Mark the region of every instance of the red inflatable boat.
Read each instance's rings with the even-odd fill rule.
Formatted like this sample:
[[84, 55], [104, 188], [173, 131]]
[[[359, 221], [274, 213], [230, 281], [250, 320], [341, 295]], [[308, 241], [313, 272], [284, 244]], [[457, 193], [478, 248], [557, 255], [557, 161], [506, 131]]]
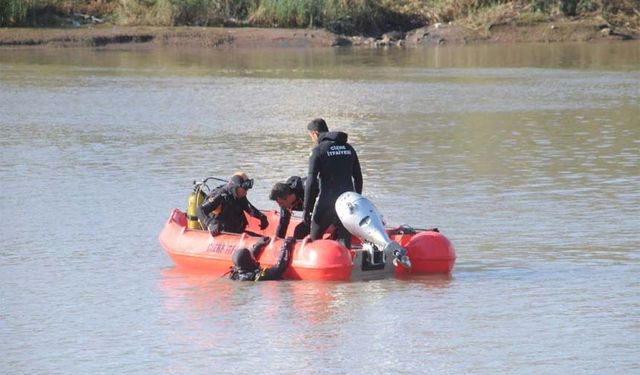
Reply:
[[[450, 273], [454, 265], [456, 257], [454, 248], [448, 239], [437, 231], [408, 230], [405, 226], [397, 228], [385, 228], [389, 237], [405, 248], [411, 261], [411, 269], [393, 266], [392, 261], [386, 261], [386, 255], [367, 251], [358, 238], [353, 237], [352, 245], [353, 249], [349, 250], [336, 241], [327, 239], [312, 241], [306, 238], [297, 242], [292, 252], [291, 263], [284, 275], [284, 279], [303, 280], [343, 280], [362, 279], [383, 277], [388, 274], [401, 274]], [[176, 265], [183, 269], [198, 271], [222, 275], [228, 271], [231, 265], [231, 255], [235, 249], [245, 247], [249, 248], [260, 238], [249, 234], [224, 233], [214, 237], [206, 231], [188, 229], [186, 215], [178, 209], [173, 209], [159, 236], [160, 242]], [[260, 230], [258, 220], [247, 215], [249, 225], [246, 230], [265, 236], [270, 236], [272, 240], [261, 254], [258, 260], [263, 266], [275, 264], [283, 239], [274, 238], [275, 229], [278, 225], [279, 213], [275, 211], [265, 212], [269, 220], [269, 226], [265, 231]], [[291, 232], [300, 219], [292, 217], [289, 227]]]

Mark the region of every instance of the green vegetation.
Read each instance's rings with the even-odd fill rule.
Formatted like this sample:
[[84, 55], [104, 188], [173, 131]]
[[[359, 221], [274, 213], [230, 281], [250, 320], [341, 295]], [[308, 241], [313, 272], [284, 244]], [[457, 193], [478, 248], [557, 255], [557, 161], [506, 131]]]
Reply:
[[29, 1], [9, 0], [3, 0], [0, 4], [0, 25], [7, 25], [20, 24], [25, 18], [29, 10], [32, 6]]
[[405, 29], [413, 25], [421, 25], [426, 22], [415, 14], [403, 13], [388, 6], [384, 1], [372, 0], [259, 0], [250, 17], [250, 23], [263, 26], [302, 27], [324, 27], [331, 31], [342, 34], [374, 34], [393, 29]]
[[640, 27], [640, 0], [409, 0], [0, 0], [0, 26], [57, 26], [70, 24], [69, 19], [75, 14], [88, 14], [114, 24], [168, 26], [184, 25], [217, 26], [304, 27], [322, 27], [337, 33], [354, 34], [375, 34], [392, 30], [405, 30], [437, 22], [460, 21], [475, 25], [484, 23], [486, 27], [497, 19], [509, 19], [520, 24], [542, 22], [554, 17], [599, 16], [611, 24], [636, 28]]

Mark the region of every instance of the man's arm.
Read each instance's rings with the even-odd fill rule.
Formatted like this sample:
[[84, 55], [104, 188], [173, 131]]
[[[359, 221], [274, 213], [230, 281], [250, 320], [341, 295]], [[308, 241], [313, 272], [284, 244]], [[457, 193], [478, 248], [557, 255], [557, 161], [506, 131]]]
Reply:
[[280, 217], [278, 226], [276, 232], [276, 236], [280, 238], [285, 238], [286, 234], [290, 221], [291, 216], [291, 212], [287, 209], [285, 208], [281, 208], [280, 211]]
[[289, 265], [290, 254], [295, 243], [295, 239], [292, 237], [288, 237], [284, 242], [280, 250], [279, 258], [276, 264], [272, 267], [267, 268], [261, 272], [257, 280], [265, 281], [268, 280], [280, 280], [286, 269]]
[[320, 158], [319, 155], [319, 148], [315, 147], [309, 159], [309, 164], [307, 178], [305, 186], [305, 192], [303, 210], [303, 216], [306, 222], [308, 216], [310, 216], [313, 210], [315, 202], [318, 192], [318, 185], [319, 163]]
[[360, 163], [359, 164], [359, 159], [354, 149], [353, 151], [354, 159], [353, 163], [353, 167], [352, 171], [355, 191], [359, 194], [363, 193], [362, 192], [363, 186], [363, 180]]
[[252, 246], [251, 251], [253, 257], [257, 260], [261, 252], [266, 246], [270, 241], [270, 237], [262, 237]]
[[246, 196], [239, 201], [241, 206], [245, 212], [249, 213], [251, 216], [256, 218], [260, 220], [260, 229], [264, 229], [268, 227], [269, 223], [267, 218], [265, 214], [263, 213], [249, 202]]
[[[222, 201], [222, 195], [219, 194], [214, 196], [209, 196], [202, 205], [198, 206], [196, 212], [197, 212], [197, 216], [201, 224], [206, 227], [208, 226], [210, 219], [209, 214], [215, 211], [220, 205]], [[214, 219], [216, 216], [214, 213]]]

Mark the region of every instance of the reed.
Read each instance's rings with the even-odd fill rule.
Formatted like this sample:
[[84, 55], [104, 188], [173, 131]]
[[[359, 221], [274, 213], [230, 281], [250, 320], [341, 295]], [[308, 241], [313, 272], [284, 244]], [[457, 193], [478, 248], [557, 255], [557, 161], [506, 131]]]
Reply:
[[83, 12], [102, 17], [116, 24], [169, 26], [180, 25], [218, 26], [223, 25], [247, 25], [271, 27], [323, 27], [338, 33], [356, 34], [377, 33], [390, 30], [402, 30], [430, 23], [454, 21], [487, 14], [508, 8], [521, 13], [530, 13], [520, 19], [543, 20], [547, 17], [584, 15], [589, 16], [599, 15], [613, 23], [640, 26], [640, 1], [636, 0], [0, 0], [0, 26], [41, 25], [43, 20], [37, 16], [44, 13], [53, 13], [63, 17], [74, 12]]
[[0, 0], [0, 26], [57, 26], [59, 19], [69, 18], [74, 12], [111, 17], [115, 16], [118, 4], [120, 0]]
[[264, 0], [259, 3], [251, 17], [251, 21], [255, 24], [266, 26], [295, 27], [323, 27], [335, 32], [344, 33], [350, 33], [361, 32], [365, 33], [376, 32], [385, 28], [385, 24], [392, 24], [397, 27], [400, 15], [383, 6], [381, 0]]
[[7, 26], [22, 23], [25, 19], [29, 10], [33, 7], [32, 1], [16, 0], [2, 0], [0, 3], [0, 26]]

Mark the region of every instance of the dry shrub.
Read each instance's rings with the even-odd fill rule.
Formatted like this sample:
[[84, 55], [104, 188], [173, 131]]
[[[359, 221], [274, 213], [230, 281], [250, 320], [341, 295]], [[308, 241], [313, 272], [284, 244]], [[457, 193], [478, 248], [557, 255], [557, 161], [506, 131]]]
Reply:
[[388, 6], [389, 0], [384, 1], [380, 0], [262, 0], [250, 17], [250, 23], [263, 26], [298, 27], [323, 27], [333, 32], [341, 34], [357, 34], [374, 35], [391, 30], [402, 30], [412, 26], [419, 26], [423, 24], [422, 17], [418, 14], [406, 14]]
[[124, 25], [139, 25], [162, 26], [171, 26], [174, 24], [173, 19], [173, 13], [171, 4], [169, 0], [120, 0], [117, 15], [117, 22]]
[[605, 5], [601, 15], [609, 22], [614, 25], [621, 26], [638, 30], [640, 27], [640, 0], [609, 0], [605, 2]]
[[0, 26], [33, 25], [46, 25], [68, 19], [70, 14], [77, 13], [93, 15], [118, 24], [167, 26], [176, 25], [244, 25], [292, 27], [323, 27], [340, 34], [366, 34], [373, 35], [392, 30], [406, 31], [429, 23], [457, 21], [487, 28], [494, 24], [514, 19], [519, 26], [541, 22], [551, 18], [568, 16], [587, 17], [600, 16], [613, 25], [624, 26], [636, 29], [640, 28], [640, 0], [0, 0]]

